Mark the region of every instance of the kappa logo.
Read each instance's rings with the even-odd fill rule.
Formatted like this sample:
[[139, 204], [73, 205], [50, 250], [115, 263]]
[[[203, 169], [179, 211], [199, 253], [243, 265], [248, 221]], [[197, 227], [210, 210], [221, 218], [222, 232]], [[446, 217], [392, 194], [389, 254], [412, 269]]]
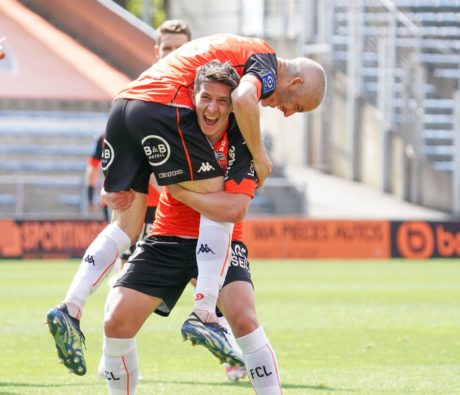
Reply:
[[95, 266], [95, 264], [94, 257], [91, 255], [87, 255], [84, 260], [84, 262], [88, 263], [94, 266]]
[[197, 255], [201, 253], [212, 253], [214, 256], [215, 254], [210, 247], [206, 244], [201, 244], [199, 249], [197, 253]]
[[216, 169], [208, 162], [202, 162], [201, 166], [198, 171], [198, 173], [203, 172], [208, 172]]

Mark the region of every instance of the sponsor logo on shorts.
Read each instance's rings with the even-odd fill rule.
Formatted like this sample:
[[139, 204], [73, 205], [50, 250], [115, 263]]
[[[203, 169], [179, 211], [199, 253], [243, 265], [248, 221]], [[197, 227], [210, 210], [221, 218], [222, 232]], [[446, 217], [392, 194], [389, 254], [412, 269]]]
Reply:
[[110, 143], [105, 139], [104, 140], [104, 144], [101, 156], [102, 161], [101, 166], [103, 171], [107, 170], [113, 161], [114, 157], [114, 150]]
[[175, 170], [167, 172], [159, 173], [158, 176], [160, 178], [168, 178], [183, 174], [183, 171], [179, 169], [180, 170]]
[[244, 269], [249, 270], [248, 266], [247, 255], [247, 249], [243, 246], [239, 244], [234, 244], [232, 247], [232, 256], [230, 264], [233, 266], [244, 268]]
[[195, 294], [195, 300], [200, 300], [204, 299], [204, 294], [200, 293], [196, 293], [198, 294]]
[[208, 162], [202, 162], [201, 166], [197, 172], [199, 173], [202, 172], [208, 172], [216, 169]]
[[145, 153], [151, 166], [159, 166], [165, 163], [169, 159], [171, 152], [170, 146], [167, 141], [163, 138], [157, 135], [147, 135], [142, 141], [142, 145]]

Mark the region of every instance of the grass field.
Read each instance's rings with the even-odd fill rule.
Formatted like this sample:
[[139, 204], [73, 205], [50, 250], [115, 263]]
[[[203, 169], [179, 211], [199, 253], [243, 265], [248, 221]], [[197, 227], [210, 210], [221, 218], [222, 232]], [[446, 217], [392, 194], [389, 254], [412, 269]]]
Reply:
[[[251, 266], [257, 294], [258, 315], [277, 352], [285, 395], [306, 394], [460, 394], [460, 261], [363, 261], [359, 262], [303, 261], [257, 261]], [[46, 311], [62, 299], [78, 264], [75, 260], [47, 263], [43, 261], [0, 261], [0, 395], [25, 394], [46, 394], [95, 395], [107, 393], [105, 383], [95, 375], [101, 348], [103, 303], [108, 288], [104, 285], [88, 301], [81, 326], [87, 338], [88, 373], [83, 378], [70, 374], [57, 361], [52, 340], [43, 322]], [[239, 383], [228, 382], [222, 369], [207, 351], [181, 341], [180, 326], [191, 307], [191, 290], [189, 288], [170, 318], [153, 317], [147, 322], [138, 338], [142, 380], [138, 388], [138, 395], [156, 394], [177, 395], [233, 395], [254, 393], [247, 380]]]

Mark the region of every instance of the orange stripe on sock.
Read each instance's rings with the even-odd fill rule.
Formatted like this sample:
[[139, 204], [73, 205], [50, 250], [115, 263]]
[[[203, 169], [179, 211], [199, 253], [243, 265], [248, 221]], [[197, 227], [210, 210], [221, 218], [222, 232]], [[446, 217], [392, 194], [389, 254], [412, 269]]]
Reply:
[[128, 369], [126, 365], [126, 363], [124, 358], [123, 356], [121, 357], [122, 361], [126, 374], [127, 382], [127, 386], [126, 391], [127, 389], [127, 395], [131, 394], [130, 393], [130, 377]]
[[225, 269], [227, 262], [228, 257], [231, 250], [231, 242], [232, 234], [231, 236], [230, 234], [229, 239], [227, 246], [227, 251], [223, 265], [221, 269], [220, 276], [222, 276], [225, 270]]
[[118, 257], [118, 254], [117, 254], [114, 260], [101, 274], [92, 285], [93, 286], [97, 285], [105, 276], [108, 271], [112, 268], [116, 261]]
[[270, 344], [266, 344], [266, 345], [270, 352], [272, 356], [273, 362], [275, 367], [276, 375], [278, 382], [280, 389], [282, 395], [282, 391], [279, 374], [278, 370], [275, 356], [273, 352], [273, 351], [269, 345]]

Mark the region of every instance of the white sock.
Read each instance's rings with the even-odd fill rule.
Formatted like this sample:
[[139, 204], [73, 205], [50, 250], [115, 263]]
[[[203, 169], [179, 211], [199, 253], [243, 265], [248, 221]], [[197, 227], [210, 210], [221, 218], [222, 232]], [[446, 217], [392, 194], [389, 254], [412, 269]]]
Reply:
[[247, 373], [249, 379], [255, 390], [257, 395], [278, 395], [282, 394], [277, 361], [276, 356], [262, 327], [260, 327], [249, 334], [236, 339], [237, 342], [243, 352]]
[[131, 243], [129, 236], [116, 224], [110, 224], [101, 232], [91, 244], [86, 251], [78, 269], [68, 290], [64, 301], [68, 308], [70, 315], [80, 320], [81, 311], [90, 294], [96, 290], [102, 281], [110, 272], [119, 254], [129, 247]]
[[194, 310], [198, 310], [207, 311], [210, 316], [214, 317], [217, 299], [219, 291], [224, 282], [231, 256], [231, 239], [234, 223], [223, 223], [212, 221], [201, 215], [200, 223], [199, 236], [196, 249], [198, 270], [197, 285], [195, 291], [195, 297]]
[[135, 338], [127, 339], [108, 338], [104, 335], [103, 350], [103, 364], [105, 372], [106, 381], [109, 389], [109, 394], [114, 395], [135, 395], [138, 379], [139, 365]]
[[217, 317], [217, 321], [219, 325], [226, 329], [228, 333], [227, 334], [226, 336], [232, 349], [240, 355], [242, 356], [242, 352], [238, 344], [237, 343], [233, 333], [225, 317], [223, 316], [221, 317]]

